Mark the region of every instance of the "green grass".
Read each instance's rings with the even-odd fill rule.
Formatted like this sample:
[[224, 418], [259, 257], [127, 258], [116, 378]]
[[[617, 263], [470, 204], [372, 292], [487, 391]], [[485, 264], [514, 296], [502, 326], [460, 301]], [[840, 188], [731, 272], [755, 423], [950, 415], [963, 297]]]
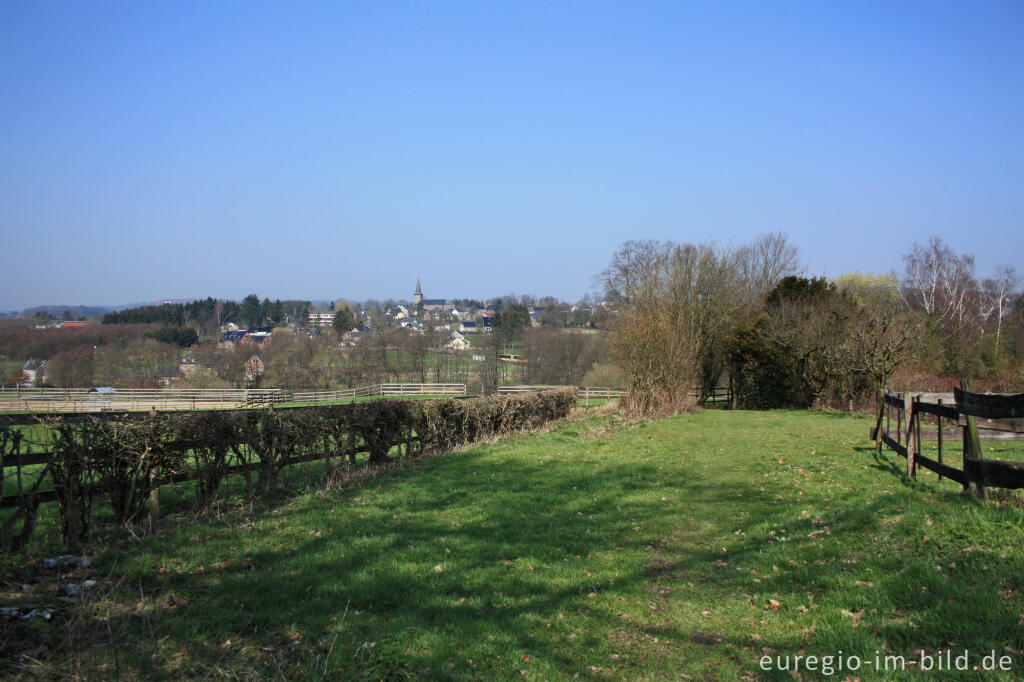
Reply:
[[[1013, 670], [1001, 679], [1020, 679], [1024, 666], [1024, 522], [1018, 495], [1002, 494], [999, 502], [966, 499], [958, 486], [924, 471], [915, 483], [902, 477], [903, 460], [892, 454], [876, 457], [867, 436], [870, 419], [830, 413], [708, 411], [656, 422], [623, 425], [617, 417], [593, 416], [543, 435], [521, 437], [427, 460], [334, 492], [306, 491], [265, 510], [223, 509], [218, 517], [176, 518], [151, 536], [122, 538], [98, 554], [94, 574], [117, 585], [83, 609], [79, 644], [37, 622], [25, 624], [44, 645], [25, 668], [37, 674], [76, 670], [85, 677], [264, 677], [344, 679], [661, 679], [790, 678], [788, 673], [758, 667], [761, 655], [856, 655], [873, 662], [876, 651], [917, 660], [919, 650], [969, 649], [979, 659], [991, 650], [1013, 657]], [[913, 672], [876, 673], [862, 668], [860, 679], [919, 679]], [[968, 671], [964, 679], [1000, 679]]]
[[[26, 435], [22, 447], [22, 454], [45, 452], [48, 448], [49, 439], [45, 435], [43, 427], [38, 425], [26, 425], [18, 428]], [[278, 408], [291, 407], [320, 406], [339, 404], [358, 403], [381, 399], [380, 395], [367, 397], [347, 398], [333, 401], [302, 402], [282, 403], [277, 405]], [[4, 496], [17, 494], [19, 490], [19, 483], [16, 469], [12, 467], [4, 470], [0, 491]], [[44, 465], [29, 465], [21, 469], [21, 488], [24, 492], [30, 489], [45, 469]], [[579, 407], [586, 409], [592, 409], [614, 402], [618, 399], [590, 399], [586, 401], [580, 398]], [[419, 395], [399, 396], [383, 396], [388, 399], [411, 400], [433, 400], [452, 396], [430, 395]], [[12, 508], [0, 511], [0, 524], [4, 523], [16, 511]], [[40, 486], [39, 491], [53, 490], [52, 483], [48, 477]], [[179, 489], [191, 487], [189, 485], [178, 486], [179, 492], [174, 497], [187, 498], [189, 490], [183, 492]], [[229, 465], [241, 464], [232, 455], [229, 459]], [[317, 469], [318, 464], [304, 465], [306, 469], [312, 468]], [[365, 453], [358, 456], [361, 462], [366, 457]], [[43, 518], [48, 518], [45, 509]], [[103, 504], [101, 499], [99, 507]]]

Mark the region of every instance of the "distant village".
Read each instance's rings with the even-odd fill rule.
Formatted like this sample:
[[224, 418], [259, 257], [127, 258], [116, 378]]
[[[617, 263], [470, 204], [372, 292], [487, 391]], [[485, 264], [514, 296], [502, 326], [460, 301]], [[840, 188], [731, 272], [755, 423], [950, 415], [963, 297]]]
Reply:
[[[8, 351], [4, 386], [18, 388], [79, 385], [106, 380], [141, 386], [183, 386], [204, 385], [199, 376], [208, 375], [231, 385], [254, 385], [264, 379], [274, 362], [272, 347], [295, 344], [282, 340], [304, 338], [318, 348], [333, 347], [342, 353], [370, 347], [395, 351], [400, 365], [409, 354], [404, 347], [416, 345], [431, 354], [466, 355], [473, 362], [528, 363], [520, 340], [525, 330], [597, 330], [614, 313], [611, 304], [588, 297], [572, 305], [555, 299], [511, 295], [490, 300], [425, 298], [419, 277], [410, 303], [369, 301], [359, 305], [341, 301], [318, 305], [307, 302], [270, 302], [266, 298], [253, 314], [255, 295], [240, 304], [210, 300], [183, 304], [170, 302], [84, 319], [69, 310], [60, 318], [36, 316], [33, 330], [63, 329], [84, 337], [95, 331], [100, 342], [60, 349], [49, 357], [29, 357], [15, 366]], [[162, 344], [159, 360], [147, 359], [148, 366], [127, 371], [77, 372], [68, 367], [74, 355], [79, 365], [101, 366], [100, 358], [113, 347], [104, 342], [105, 329], [116, 325], [157, 326], [143, 335]], [[322, 378], [305, 380], [310, 385], [335, 385], [339, 378], [328, 370]], [[226, 367], [223, 358], [211, 358], [210, 349], [230, 355], [235, 368]], [[434, 369], [435, 378], [467, 371]], [[122, 365], [132, 364], [131, 353], [123, 352]], [[171, 358], [166, 345], [181, 349]], [[204, 316], [200, 303], [216, 313]], [[403, 376], [415, 371], [396, 369], [393, 373]]]

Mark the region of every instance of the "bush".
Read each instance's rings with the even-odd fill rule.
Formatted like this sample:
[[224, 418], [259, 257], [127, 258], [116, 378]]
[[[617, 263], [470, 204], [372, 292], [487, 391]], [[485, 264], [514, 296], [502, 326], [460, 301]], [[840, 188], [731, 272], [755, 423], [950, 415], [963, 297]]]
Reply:
[[[41, 426], [53, 458], [47, 469], [56, 491], [65, 540], [76, 545], [85, 539], [92, 522], [92, 504], [97, 491], [107, 496], [118, 524], [138, 520], [155, 485], [172, 480], [195, 480], [197, 501], [201, 507], [213, 501], [225, 476], [233, 470], [245, 475], [249, 496], [260, 496], [275, 486], [282, 467], [301, 462], [326, 459], [329, 469], [355, 464], [357, 452], [367, 452], [369, 464], [387, 463], [391, 449], [405, 443], [405, 456], [411, 456], [414, 434], [419, 434], [420, 450], [441, 451], [489, 436], [526, 430], [568, 415], [577, 403], [576, 389], [568, 388], [533, 393], [458, 400], [447, 399], [422, 402], [399, 400], [376, 400], [353, 404], [282, 409], [223, 411], [147, 415], [73, 416], [52, 418]], [[20, 430], [8, 423], [0, 422], [0, 455], [16, 454], [21, 447]], [[30, 532], [35, 507], [22, 505], [26, 532]], [[4, 524], [0, 537], [9, 538], [11, 524]], [[255, 482], [250, 478], [253, 470], [259, 475]]]
[[429, 401], [421, 406], [417, 430], [425, 450], [435, 451], [448, 449], [490, 436], [507, 434], [536, 427], [550, 421], [568, 416], [577, 403], [578, 397], [576, 388], [563, 388], [525, 394], [501, 394], [464, 400], [446, 399]]
[[625, 378], [620, 368], [611, 363], [598, 362], [593, 364], [584, 376], [582, 380], [584, 386], [617, 388], [625, 385]]

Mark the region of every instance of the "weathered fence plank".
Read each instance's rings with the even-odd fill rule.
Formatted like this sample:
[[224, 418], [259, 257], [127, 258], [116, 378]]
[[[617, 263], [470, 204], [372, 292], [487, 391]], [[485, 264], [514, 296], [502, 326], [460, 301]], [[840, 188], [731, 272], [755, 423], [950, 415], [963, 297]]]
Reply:
[[979, 493], [983, 495], [985, 487], [998, 487], [1012, 489], [1024, 488], [1024, 463], [993, 459], [964, 459], [966, 479], [978, 486]]
[[1011, 419], [1024, 418], [1024, 393], [1014, 395], [992, 394], [979, 394], [956, 388], [954, 392], [956, 402], [962, 414], [989, 419]]
[[[986, 486], [1010, 488], [1024, 488], [1024, 463], [984, 458], [980, 442], [1024, 440], [1024, 419], [1020, 410], [1024, 402], [1024, 394], [1013, 395], [976, 394], [964, 389], [956, 389], [953, 394], [941, 393], [911, 394], [883, 391], [880, 411], [871, 437], [878, 444], [883, 444], [907, 459], [907, 476], [914, 477], [918, 464], [944, 477], [958, 482], [978, 496], [984, 496]], [[962, 428], [963, 454], [963, 468], [959, 469], [943, 464], [944, 433], [942, 419], [952, 420], [956, 428]], [[921, 454], [922, 441], [938, 441], [937, 461]], [[934, 428], [921, 426], [922, 415], [933, 415], [936, 419]], [[896, 439], [891, 436], [890, 414], [894, 408], [896, 412]], [[945, 404], [949, 398], [956, 400], [954, 404]], [[884, 433], [880, 426], [884, 416]]]

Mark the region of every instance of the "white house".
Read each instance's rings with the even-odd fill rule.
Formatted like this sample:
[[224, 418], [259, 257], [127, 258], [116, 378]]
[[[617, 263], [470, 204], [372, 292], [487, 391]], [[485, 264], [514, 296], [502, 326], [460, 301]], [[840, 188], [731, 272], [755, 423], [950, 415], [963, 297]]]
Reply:
[[443, 345], [443, 347], [450, 350], [461, 351], [468, 349], [470, 345], [469, 341], [461, 334], [457, 331], [453, 331]]
[[29, 360], [23, 365], [22, 372], [25, 379], [24, 383], [30, 386], [42, 386], [45, 381], [46, 360], [42, 361]]

